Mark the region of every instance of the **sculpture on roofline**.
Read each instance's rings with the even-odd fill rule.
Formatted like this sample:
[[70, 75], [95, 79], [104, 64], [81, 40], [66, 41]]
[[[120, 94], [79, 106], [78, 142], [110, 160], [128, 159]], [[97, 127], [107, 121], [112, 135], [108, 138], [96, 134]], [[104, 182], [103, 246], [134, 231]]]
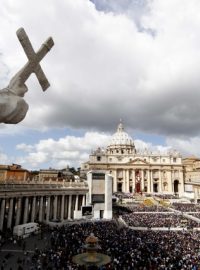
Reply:
[[28, 110], [28, 105], [24, 99], [23, 100], [24, 94], [29, 90], [25, 84], [26, 81], [32, 73], [35, 73], [42, 88], [44, 92], [50, 85], [40, 65], [40, 62], [44, 57], [51, 49], [53, 47], [54, 43], [53, 39], [50, 36], [35, 54], [35, 52], [26, 33], [22, 27], [16, 33], [19, 40], [28, 58], [28, 62], [25, 65], [11, 80], [8, 86], [0, 91], [0, 123], [12, 124], [16, 124], [24, 119]]

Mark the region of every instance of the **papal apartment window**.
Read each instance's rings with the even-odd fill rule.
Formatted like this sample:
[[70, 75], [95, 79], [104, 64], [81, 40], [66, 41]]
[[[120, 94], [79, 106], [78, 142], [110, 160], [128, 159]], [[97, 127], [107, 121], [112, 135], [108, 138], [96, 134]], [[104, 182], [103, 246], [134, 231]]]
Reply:
[[97, 156], [97, 161], [101, 161], [101, 156]]
[[177, 159], [175, 158], [173, 158], [173, 162], [176, 163]]

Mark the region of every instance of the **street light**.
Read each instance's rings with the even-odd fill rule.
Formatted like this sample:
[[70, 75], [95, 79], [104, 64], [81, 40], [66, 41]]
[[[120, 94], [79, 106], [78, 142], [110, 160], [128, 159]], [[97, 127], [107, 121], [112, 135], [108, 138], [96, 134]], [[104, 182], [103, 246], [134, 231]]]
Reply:
[[98, 238], [93, 235], [95, 234], [91, 233], [86, 239], [84, 247], [86, 251], [86, 252], [73, 256], [72, 261], [77, 264], [82, 265], [86, 267], [86, 269], [97, 269], [101, 266], [110, 263], [111, 260], [110, 257], [104, 254], [97, 252], [100, 248], [100, 247], [98, 244]]

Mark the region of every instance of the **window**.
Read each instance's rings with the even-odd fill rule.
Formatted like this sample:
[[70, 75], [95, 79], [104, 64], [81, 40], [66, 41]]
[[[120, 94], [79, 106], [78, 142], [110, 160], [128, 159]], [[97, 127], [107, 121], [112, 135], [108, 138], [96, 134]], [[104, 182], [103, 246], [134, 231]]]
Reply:
[[101, 161], [101, 156], [97, 156], [97, 161]]
[[112, 160], [112, 158], [109, 158], [110, 163]]
[[161, 160], [165, 163], [165, 159]]
[[176, 163], [177, 159], [175, 158], [173, 158], [173, 162]]

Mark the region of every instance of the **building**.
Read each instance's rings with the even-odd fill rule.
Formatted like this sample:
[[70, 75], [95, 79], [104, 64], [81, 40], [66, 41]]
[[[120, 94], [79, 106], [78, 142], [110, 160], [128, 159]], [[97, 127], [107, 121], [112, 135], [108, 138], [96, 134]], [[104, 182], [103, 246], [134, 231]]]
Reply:
[[91, 170], [102, 170], [113, 176], [113, 192], [138, 193], [144, 192], [147, 193], [156, 193], [177, 194], [182, 195], [184, 191], [183, 167], [181, 155], [176, 151], [171, 151], [167, 153], [155, 153], [148, 150], [138, 151], [135, 147], [134, 142], [130, 136], [124, 131], [123, 123], [119, 123], [118, 127], [106, 149], [99, 148], [91, 153], [89, 157], [89, 160], [81, 165], [81, 170], [87, 172]]
[[104, 218], [105, 219], [112, 219], [112, 176], [107, 174], [103, 171], [95, 171], [97, 170], [88, 172], [87, 176], [87, 180], [89, 191], [86, 196], [86, 201], [87, 205], [89, 205], [93, 206], [93, 217], [96, 219]]
[[15, 164], [11, 164], [13, 165], [0, 165], [0, 181], [26, 181], [28, 177], [29, 179], [30, 173], [27, 169], [22, 168], [21, 165]]

